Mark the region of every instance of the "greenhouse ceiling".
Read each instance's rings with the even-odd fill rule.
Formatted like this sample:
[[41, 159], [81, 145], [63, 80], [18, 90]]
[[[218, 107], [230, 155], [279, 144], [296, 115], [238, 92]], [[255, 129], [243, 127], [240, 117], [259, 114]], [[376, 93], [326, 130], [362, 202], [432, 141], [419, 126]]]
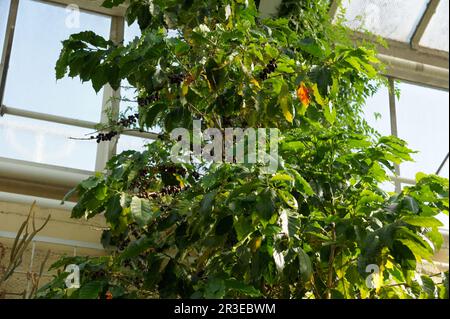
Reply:
[[[332, 0], [330, 4], [330, 17], [335, 20], [342, 16], [346, 20], [345, 24], [355, 31], [355, 39], [376, 40], [377, 37], [382, 37], [388, 46], [379, 46], [380, 57], [388, 66], [387, 75], [403, 80], [449, 90], [449, 71], [449, 0]], [[262, 12], [270, 15], [276, 13], [278, 7], [282, 0], [262, 0], [260, 8]]]
[[[402, 80], [447, 90], [449, 86], [449, 0], [331, 0], [330, 5], [330, 19], [337, 19], [342, 16], [346, 19], [345, 24], [355, 31], [355, 40], [367, 39], [374, 42], [378, 37], [382, 37], [388, 46], [379, 45], [380, 59], [387, 64], [387, 75]], [[101, 0], [79, 0], [75, 2], [82, 8], [92, 11], [118, 16], [124, 15], [126, 9], [125, 5], [112, 9], [100, 8]], [[272, 15], [277, 13], [277, 9], [283, 0], [260, 0], [260, 9], [263, 14]], [[75, 0], [51, 0], [52, 3], [69, 4]]]
[[[449, 90], [449, 0], [330, 0], [330, 18], [335, 20], [344, 17], [346, 25], [355, 31], [354, 36], [356, 40], [367, 40], [375, 42], [379, 37], [383, 38], [388, 46], [378, 45], [380, 59], [387, 65], [386, 72], [387, 76], [404, 81], [446, 90]], [[110, 9], [101, 7], [102, 0], [46, 0], [57, 4], [66, 5], [75, 3], [82, 9], [115, 16], [124, 16], [126, 9], [126, 4]], [[260, 11], [267, 16], [277, 14], [277, 9], [283, 0], [260, 0]]]

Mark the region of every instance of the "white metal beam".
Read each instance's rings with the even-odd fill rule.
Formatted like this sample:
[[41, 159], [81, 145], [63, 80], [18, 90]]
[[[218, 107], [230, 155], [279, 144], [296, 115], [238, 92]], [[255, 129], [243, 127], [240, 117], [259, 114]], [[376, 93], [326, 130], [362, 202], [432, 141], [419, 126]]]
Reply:
[[101, 14], [113, 16], [117, 16], [124, 17], [127, 7], [126, 3], [110, 9], [102, 7], [101, 5], [105, 0], [32, 0], [38, 2], [49, 3], [61, 6], [76, 5], [83, 10]]
[[[101, 119], [101, 122], [107, 124], [109, 120], [109, 116], [110, 114], [113, 118], [118, 121], [120, 109], [120, 89], [115, 91], [108, 83], [104, 88]], [[97, 148], [96, 171], [103, 171], [105, 168], [108, 161], [115, 155], [118, 141], [118, 137], [114, 137], [111, 141], [100, 143]], [[124, 37], [125, 19], [122, 17], [112, 17], [110, 35], [110, 40], [117, 44], [123, 42]]]
[[[99, 123], [64, 117], [50, 114], [31, 111], [11, 107], [3, 105], [2, 108], [2, 112], [3, 112], [0, 116], [10, 115], [23, 117], [38, 120], [56, 123], [60, 124], [80, 127], [95, 130]], [[124, 135], [136, 137], [153, 140], [157, 139], [159, 135], [155, 133], [147, 132], [142, 132], [135, 130], [137, 131], [127, 131], [122, 134]]]
[[[389, 99], [390, 113], [391, 131], [391, 135], [397, 137], [398, 137], [398, 131], [397, 118], [396, 107], [395, 84], [394, 80], [391, 78], [388, 79], [389, 83]], [[400, 193], [402, 189], [401, 184], [399, 180], [395, 180], [395, 192]], [[395, 165], [395, 170], [396, 176], [401, 176], [400, 165], [396, 164]]]
[[411, 39], [411, 44], [412, 48], [419, 48], [419, 44], [432, 18], [436, 12], [438, 5], [439, 7], [440, 0], [431, 0], [428, 4], [426, 10], [417, 26]]
[[37, 207], [41, 208], [50, 209], [54, 209], [61, 210], [69, 212], [75, 207], [75, 203], [71, 202], [64, 202], [64, 204], [61, 203], [61, 200], [56, 200], [45, 198], [12, 193], [4, 192], [0, 192], [0, 202], [10, 202], [14, 203], [30, 205], [36, 200]]
[[445, 90], [449, 90], [449, 69], [437, 67], [426, 64], [420, 63], [383, 54], [379, 54], [378, 57], [386, 66], [385, 75], [400, 80], [416, 84]]
[[[93, 243], [80, 241], [71, 240], [67, 240], [63, 239], [44, 236], [34, 236], [33, 242], [61, 245], [64, 246], [81, 248], [97, 250], [103, 251], [104, 247], [100, 244]], [[0, 231], [0, 238], [15, 239], [17, 235], [16, 233], [4, 231]]]
[[2, 113], [2, 102], [4, 97], [7, 77], [10, 60], [16, 23], [19, 3], [19, 0], [11, 0], [7, 23], [5, 36], [3, 50], [0, 63], [0, 116]]
[[92, 172], [74, 169], [42, 164], [31, 162], [9, 159], [0, 157], [0, 177], [13, 179], [23, 181], [39, 182], [43, 184], [55, 186], [68, 187], [70, 188], [75, 186], [82, 181], [88, 178], [92, 175]]

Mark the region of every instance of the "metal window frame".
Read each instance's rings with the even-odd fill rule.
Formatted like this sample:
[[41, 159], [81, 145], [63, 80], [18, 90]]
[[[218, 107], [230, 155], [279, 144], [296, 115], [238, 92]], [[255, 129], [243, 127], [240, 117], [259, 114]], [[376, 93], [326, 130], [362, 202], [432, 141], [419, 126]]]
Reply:
[[[436, 9], [439, 4], [439, 0], [431, 0], [409, 44], [388, 40], [389, 49], [381, 48], [379, 57], [387, 66], [386, 76], [393, 81], [398, 80], [448, 91], [449, 86], [448, 73], [448, 52], [440, 52], [436, 50], [425, 49], [417, 45], [429, 24]], [[77, 4], [82, 11], [106, 15], [111, 18], [110, 38], [114, 41], [119, 42], [123, 40], [125, 24], [124, 17], [126, 5], [111, 9], [103, 8], [99, 5], [103, 0], [32, 0], [42, 3], [63, 6], [70, 4]], [[18, 108], [3, 105], [0, 98], [0, 115], [12, 115], [89, 129], [95, 129], [99, 123], [97, 123], [25, 110]], [[0, 68], [0, 97], [3, 96], [5, 87], [17, 16], [19, 0], [10, 0], [10, 9]], [[107, 123], [106, 110], [112, 106], [114, 116], [118, 117], [120, 91], [114, 92], [109, 86], [105, 86], [103, 95], [101, 123]], [[108, 143], [102, 143], [98, 146], [95, 167], [95, 171], [103, 171], [106, 163], [115, 152], [117, 145], [117, 138]], [[281, 4], [281, 0], [261, 0], [260, 7], [262, 14], [269, 15], [275, 13], [276, 8]], [[153, 140], [157, 139], [158, 135], [153, 133], [133, 131], [124, 133], [123, 135]], [[339, 10], [342, 0], [331, 0], [329, 15], [333, 20]], [[400, 177], [392, 177], [397, 186], [400, 183], [413, 184], [412, 180]], [[390, 109], [395, 112], [395, 99], [394, 92], [390, 92]], [[58, 166], [42, 165], [48, 169], [54, 168], [59, 173]], [[364, 37], [361, 33], [354, 36], [360, 39]], [[12, 160], [18, 163], [23, 161]], [[400, 176], [399, 169], [396, 174]], [[0, 163], [5, 160], [0, 158]], [[10, 160], [6, 163], [11, 165]], [[391, 129], [393, 125], [391, 118]], [[396, 120], [396, 115], [392, 115]]]
[[[421, 83], [406, 81], [398, 78], [388, 77], [389, 88], [388, 92], [389, 96], [390, 120], [390, 124], [391, 134], [394, 136], [399, 137], [398, 123], [397, 108], [397, 98], [395, 94], [395, 82], [398, 81], [422, 87], [430, 87], [428, 85]], [[391, 177], [395, 184], [395, 189], [397, 193], [402, 192], [403, 184], [410, 185], [416, 185], [416, 180], [404, 177], [401, 174], [401, 165], [395, 165], [395, 170], [396, 176]], [[435, 174], [439, 175], [442, 169], [445, 165], [449, 159], [448, 153], [437, 170]], [[439, 88], [432, 87], [430, 88], [435, 89]], [[444, 91], [448, 91], [448, 89]]]
[[[0, 72], [0, 116], [11, 115], [78, 127], [91, 129], [95, 130], [98, 125], [107, 123], [109, 119], [107, 113], [112, 110], [113, 119], [118, 119], [120, 106], [120, 90], [115, 91], [108, 85], [104, 86], [101, 113], [101, 118], [100, 123], [97, 123], [43, 113], [35, 112], [4, 105], [3, 102], [8, 74], [8, 69], [10, 61], [14, 38], [14, 34], [19, 8], [20, 0], [11, 0], [5, 37], [5, 43], [3, 48]], [[77, 4], [81, 10], [91, 13], [106, 15], [111, 19], [110, 34], [110, 39], [118, 44], [124, 40], [124, 36], [125, 22], [124, 18], [125, 8], [121, 6], [115, 9], [108, 9], [100, 7], [101, 1], [73, 0], [33, 0], [42, 4], [64, 6], [70, 4]], [[115, 155], [117, 143], [120, 137], [116, 137], [113, 141], [99, 144], [97, 148], [96, 155], [95, 171], [103, 171], [109, 159]], [[153, 140], [157, 138], [158, 134], [136, 131], [127, 131], [123, 135]]]

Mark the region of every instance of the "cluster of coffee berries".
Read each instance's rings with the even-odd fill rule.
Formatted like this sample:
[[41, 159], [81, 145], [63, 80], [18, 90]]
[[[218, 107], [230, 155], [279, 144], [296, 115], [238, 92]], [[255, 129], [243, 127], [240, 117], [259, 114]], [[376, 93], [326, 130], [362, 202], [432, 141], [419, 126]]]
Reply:
[[[106, 141], [110, 141], [120, 133], [116, 132], [118, 131], [112, 130], [107, 133], [99, 133], [98, 135], [89, 137], [93, 140], [96, 139], [97, 143], [105, 142]], [[137, 113], [124, 118], [123, 118], [118, 121], [115, 126], [128, 127], [132, 125], [136, 124], [139, 118], [139, 114]]]
[[152, 199], [156, 199], [160, 198], [164, 196], [171, 196], [175, 195], [179, 193], [183, 190], [183, 188], [179, 186], [166, 186], [158, 192], [149, 192], [143, 189], [140, 189], [137, 195], [139, 198]]
[[139, 119], [139, 114], [137, 113], [133, 114], [135, 115], [130, 115], [119, 120], [117, 123], [118, 126], [126, 127], [130, 127], [132, 125], [136, 124]]
[[91, 136], [91, 139], [96, 139], [96, 140], [98, 144], [105, 141], [111, 141], [114, 137], [118, 135], [118, 132], [116, 131], [111, 131], [107, 133], [100, 133], [96, 136]]
[[264, 81], [268, 79], [268, 76], [276, 70], [278, 66], [275, 59], [272, 59], [263, 71], [259, 74], [259, 78]]
[[160, 100], [160, 97], [158, 92], [156, 92], [152, 94], [145, 97], [139, 97], [138, 100], [138, 104], [140, 107], [144, 107]]
[[187, 172], [183, 167], [179, 167], [171, 165], [163, 165], [158, 167], [158, 171], [162, 173], [173, 174], [184, 176]]
[[169, 77], [170, 84], [174, 84], [179, 85], [185, 80], [186, 76], [184, 74], [180, 73], [179, 74], [175, 74], [169, 75], [168, 79]]

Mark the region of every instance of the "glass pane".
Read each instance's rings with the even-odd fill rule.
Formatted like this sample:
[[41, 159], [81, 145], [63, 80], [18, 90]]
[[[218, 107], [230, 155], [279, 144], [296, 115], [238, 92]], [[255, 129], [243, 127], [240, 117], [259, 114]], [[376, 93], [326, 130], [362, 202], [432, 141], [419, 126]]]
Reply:
[[0, 0], [0, 59], [2, 54], [3, 49], [5, 36], [6, 26], [7, 23], [9, 10], [10, 0]]
[[435, 14], [431, 20], [420, 42], [421, 47], [422, 46], [445, 51], [449, 51], [449, 14], [448, 16], [449, 8], [449, 0], [441, 0], [439, 5]]
[[344, 0], [343, 5], [346, 10], [345, 17], [349, 21], [345, 23], [352, 29], [363, 29], [390, 39], [406, 42], [410, 40], [427, 6], [428, 0], [398, 0], [394, 1], [390, 0]]
[[390, 193], [394, 193], [395, 191], [395, 183], [393, 182], [385, 182], [380, 184], [380, 188], [386, 192]]
[[127, 44], [132, 41], [137, 37], [139, 37], [141, 36], [141, 32], [139, 26], [137, 22], [136, 22], [131, 25], [129, 27], [127, 23], [125, 26], [124, 39], [124, 43]]
[[400, 137], [408, 141], [410, 148], [420, 152], [413, 155], [416, 163], [406, 163], [401, 166], [401, 176], [408, 178], [415, 178], [416, 172], [423, 172], [428, 174], [435, 173], [449, 151], [449, 93], [441, 91], [409, 84], [400, 83], [401, 97], [397, 104], [397, 108], [399, 132]]
[[117, 149], [117, 154], [119, 154], [125, 151], [132, 150], [141, 152], [147, 150], [146, 145], [151, 143], [153, 142], [152, 140], [135, 137], [123, 135], [121, 135], [118, 142]]
[[61, 41], [65, 40], [72, 34], [87, 30], [92, 30], [104, 37], [109, 38], [110, 18], [104, 16], [82, 12], [79, 13], [79, 25], [77, 26], [76, 12], [70, 11], [63, 7], [55, 6], [33, 1], [20, 1], [16, 30], [6, 88], [4, 104], [10, 106], [38, 112], [98, 122], [100, 118], [102, 99], [102, 92], [96, 95], [90, 83], [82, 84], [78, 78], [73, 79], [67, 78], [56, 82], [54, 68], [61, 49]]
[[389, 90], [385, 87], [381, 87], [377, 93], [366, 101], [366, 105], [364, 111], [365, 118], [369, 125], [378, 131], [381, 135], [386, 136], [391, 135], [390, 121], [389, 100]]
[[89, 130], [76, 127], [29, 119], [20, 117], [6, 115], [0, 119], [0, 157], [5, 157], [15, 159], [60, 166], [93, 171], [95, 167], [96, 153], [97, 144], [92, 141], [80, 141], [69, 138], [83, 138], [93, 130]]

